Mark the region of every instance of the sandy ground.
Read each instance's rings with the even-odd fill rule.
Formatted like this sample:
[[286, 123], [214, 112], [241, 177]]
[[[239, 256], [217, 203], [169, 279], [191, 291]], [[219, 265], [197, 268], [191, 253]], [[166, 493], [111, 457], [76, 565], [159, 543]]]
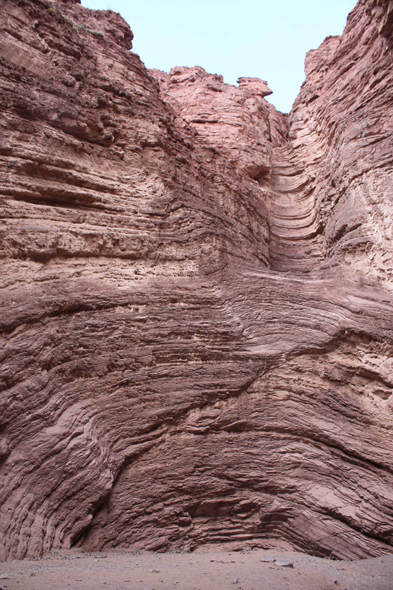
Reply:
[[0, 588], [6, 590], [99, 590], [241, 590], [393, 590], [393, 555], [353, 562], [333, 561], [297, 553], [257, 550], [242, 552], [175, 553], [162, 554], [154, 553], [137, 554], [116, 552], [90, 554], [79, 550], [66, 552], [55, 552], [43, 559], [15, 561], [0, 563]]

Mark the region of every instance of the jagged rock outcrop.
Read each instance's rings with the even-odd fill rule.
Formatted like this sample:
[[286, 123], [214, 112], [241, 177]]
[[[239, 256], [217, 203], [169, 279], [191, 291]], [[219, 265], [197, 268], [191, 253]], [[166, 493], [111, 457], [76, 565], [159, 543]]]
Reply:
[[37, 556], [58, 547], [188, 550], [219, 543], [229, 547], [280, 546], [338, 558], [359, 558], [393, 551], [393, 491], [392, 164], [392, 6], [380, 0], [361, 0], [349, 17], [343, 36], [330, 38], [306, 57], [307, 78], [289, 116], [278, 112], [263, 98], [271, 92], [264, 81], [243, 77], [236, 88], [199, 68], [175, 68], [168, 74], [148, 70], [131, 50], [132, 32], [118, 14], [84, 9], [76, 1], [2, 0], [0, 45], [1, 321], [0, 508], [1, 558]]

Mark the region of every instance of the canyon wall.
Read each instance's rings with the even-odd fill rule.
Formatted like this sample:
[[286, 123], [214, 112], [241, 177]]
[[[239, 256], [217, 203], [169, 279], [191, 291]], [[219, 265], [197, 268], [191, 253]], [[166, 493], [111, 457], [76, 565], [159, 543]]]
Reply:
[[1, 266], [0, 559], [40, 555], [57, 548], [183, 550], [220, 545], [229, 548], [278, 547], [338, 558], [361, 558], [393, 552], [393, 247], [393, 147], [393, 3], [382, 0], [360, 0], [350, 15], [342, 37], [330, 37], [306, 56], [306, 80], [289, 116], [279, 112], [264, 98], [271, 93], [265, 81], [241, 77], [236, 88], [200, 68], [175, 67], [169, 74], [147, 69], [132, 49], [132, 31], [113, 11], [90, 11], [74, 1], [0, 0], [0, 262]]

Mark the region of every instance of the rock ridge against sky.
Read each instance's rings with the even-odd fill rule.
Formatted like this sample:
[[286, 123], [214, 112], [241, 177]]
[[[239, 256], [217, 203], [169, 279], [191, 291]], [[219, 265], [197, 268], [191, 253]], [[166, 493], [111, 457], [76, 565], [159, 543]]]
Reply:
[[91, 11], [75, 1], [0, 0], [0, 163], [1, 235], [0, 552], [0, 559], [39, 556], [55, 548], [189, 550], [203, 546], [287, 548], [335, 558], [356, 559], [393, 552], [393, 299], [392, 104], [393, 4], [382, 0], [360, 0], [350, 15], [343, 37], [330, 37], [306, 56], [306, 81], [289, 115], [281, 114], [263, 98], [270, 93], [266, 81], [241, 77], [237, 86], [224, 85], [222, 77], [199, 68], [174, 67], [169, 74], [147, 69], [132, 51], [132, 32], [120, 16], [110, 11]]

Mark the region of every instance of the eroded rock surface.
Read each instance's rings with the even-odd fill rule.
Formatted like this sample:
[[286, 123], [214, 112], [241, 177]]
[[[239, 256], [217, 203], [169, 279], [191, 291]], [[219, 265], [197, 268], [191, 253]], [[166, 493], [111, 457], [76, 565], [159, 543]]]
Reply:
[[392, 4], [378, 0], [361, 0], [350, 15], [343, 36], [330, 38], [306, 57], [307, 78], [289, 116], [278, 112], [264, 98], [271, 92], [264, 80], [240, 78], [237, 88], [199, 68], [174, 68], [169, 74], [147, 69], [131, 50], [132, 33], [121, 17], [110, 11], [91, 11], [72, 1], [2, 0], [0, 48], [1, 320], [0, 507], [1, 558], [38, 556], [52, 549], [78, 545], [92, 551], [111, 547], [158, 550], [191, 549], [214, 544], [301, 550], [319, 556], [353, 559], [393, 552], [393, 485], [392, 160]]

